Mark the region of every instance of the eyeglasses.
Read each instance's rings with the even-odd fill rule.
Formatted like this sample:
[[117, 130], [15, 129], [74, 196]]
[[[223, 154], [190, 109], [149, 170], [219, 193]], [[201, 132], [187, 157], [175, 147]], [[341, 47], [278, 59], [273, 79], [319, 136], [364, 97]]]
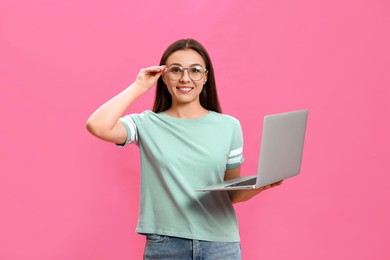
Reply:
[[186, 69], [191, 80], [198, 81], [202, 79], [205, 75], [207, 73], [207, 69], [205, 69], [201, 66], [199, 65], [195, 65], [188, 68], [186, 68], [176, 65], [171, 65], [166, 69], [165, 73], [168, 78], [175, 81], [180, 80], [183, 76]]

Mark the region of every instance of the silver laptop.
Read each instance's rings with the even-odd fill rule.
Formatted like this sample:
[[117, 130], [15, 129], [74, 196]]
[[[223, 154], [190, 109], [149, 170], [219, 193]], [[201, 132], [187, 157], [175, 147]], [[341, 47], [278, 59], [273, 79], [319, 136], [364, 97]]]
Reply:
[[308, 110], [300, 110], [291, 112], [269, 115], [265, 116], [263, 125], [261, 146], [259, 160], [257, 176], [245, 176], [202, 188], [196, 190], [198, 191], [238, 190], [250, 189], [254, 189], [269, 185], [297, 175], [299, 174], [301, 166]]

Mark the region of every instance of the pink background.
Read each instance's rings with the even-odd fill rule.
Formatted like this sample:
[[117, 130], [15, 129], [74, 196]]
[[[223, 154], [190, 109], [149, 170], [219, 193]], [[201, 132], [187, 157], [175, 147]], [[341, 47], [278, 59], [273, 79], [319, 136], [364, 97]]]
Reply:
[[[139, 195], [139, 154], [136, 146], [122, 149], [95, 139], [85, 130], [85, 121], [98, 106], [132, 83], [140, 68], [157, 64], [163, 51], [172, 41], [186, 37], [196, 38], [206, 46], [214, 62], [220, 97], [224, 112], [240, 119], [244, 132], [246, 161], [242, 168], [244, 176], [256, 172], [263, 115], [304, 108], [310, 110], [301, 175], [285, 182], [282, 186], [266, 192], [250, 201], [237, 205], [242, 239], [243, 259], [253, 260], [262, 259], [390, 259], [390, 170], [389, 166], [390, 128], [390, 47], [390, 2], [386, 0], [321, 0], [181, 1], [147, 1], [37, 0], [0, 0], [0, 113], [1, 118], [0, 177], [0, 260], [7, 260], [110, 260], [141, 259], [145, 239], [135, 233]], [[151, 108], [154, 91], [139, 100], [129, 112], [138, 112]]]

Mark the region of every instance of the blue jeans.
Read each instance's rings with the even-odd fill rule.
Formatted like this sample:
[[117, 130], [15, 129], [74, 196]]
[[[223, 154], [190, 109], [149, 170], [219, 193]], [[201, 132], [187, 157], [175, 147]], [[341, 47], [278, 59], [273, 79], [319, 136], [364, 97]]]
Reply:
[[148, 234], [146, 237], [146, 243], [144, 255], [144, 260], [158, 259], [171, 260], [216, 260], [220, 259], [227, 260], [241, 260], [241, 251], [239, 242], [216, 242], [196, 240], [153, 234]]

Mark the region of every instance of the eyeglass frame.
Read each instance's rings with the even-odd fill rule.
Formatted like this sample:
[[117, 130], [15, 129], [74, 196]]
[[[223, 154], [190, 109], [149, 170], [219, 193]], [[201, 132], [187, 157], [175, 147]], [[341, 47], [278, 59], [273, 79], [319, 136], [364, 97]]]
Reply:
[[[176, 79], [170, 79], [174, 81], [179, 81], [184, 75], [184, 71], [187, 70], [188, 76], [191, 80], [195, 81], [199, 81], [203, 79], [207, 73], [208, 71], [208, 70], [204, 68], [200, 65], [199, 64], [193, 65], [189, 67], [186, 68], [176, 64], [171, 64], [170, 66], [166, 68], [164, 74], [167, 75], [168, 70], [172, 67], [174, 66], [179, 67], [182, 71], [180, 78]], [[189, 69], [196, 66], [201, 67], [203, 70], [203, 74], [201, 78], [196, 80], [191, 78], [189, 71]]]

